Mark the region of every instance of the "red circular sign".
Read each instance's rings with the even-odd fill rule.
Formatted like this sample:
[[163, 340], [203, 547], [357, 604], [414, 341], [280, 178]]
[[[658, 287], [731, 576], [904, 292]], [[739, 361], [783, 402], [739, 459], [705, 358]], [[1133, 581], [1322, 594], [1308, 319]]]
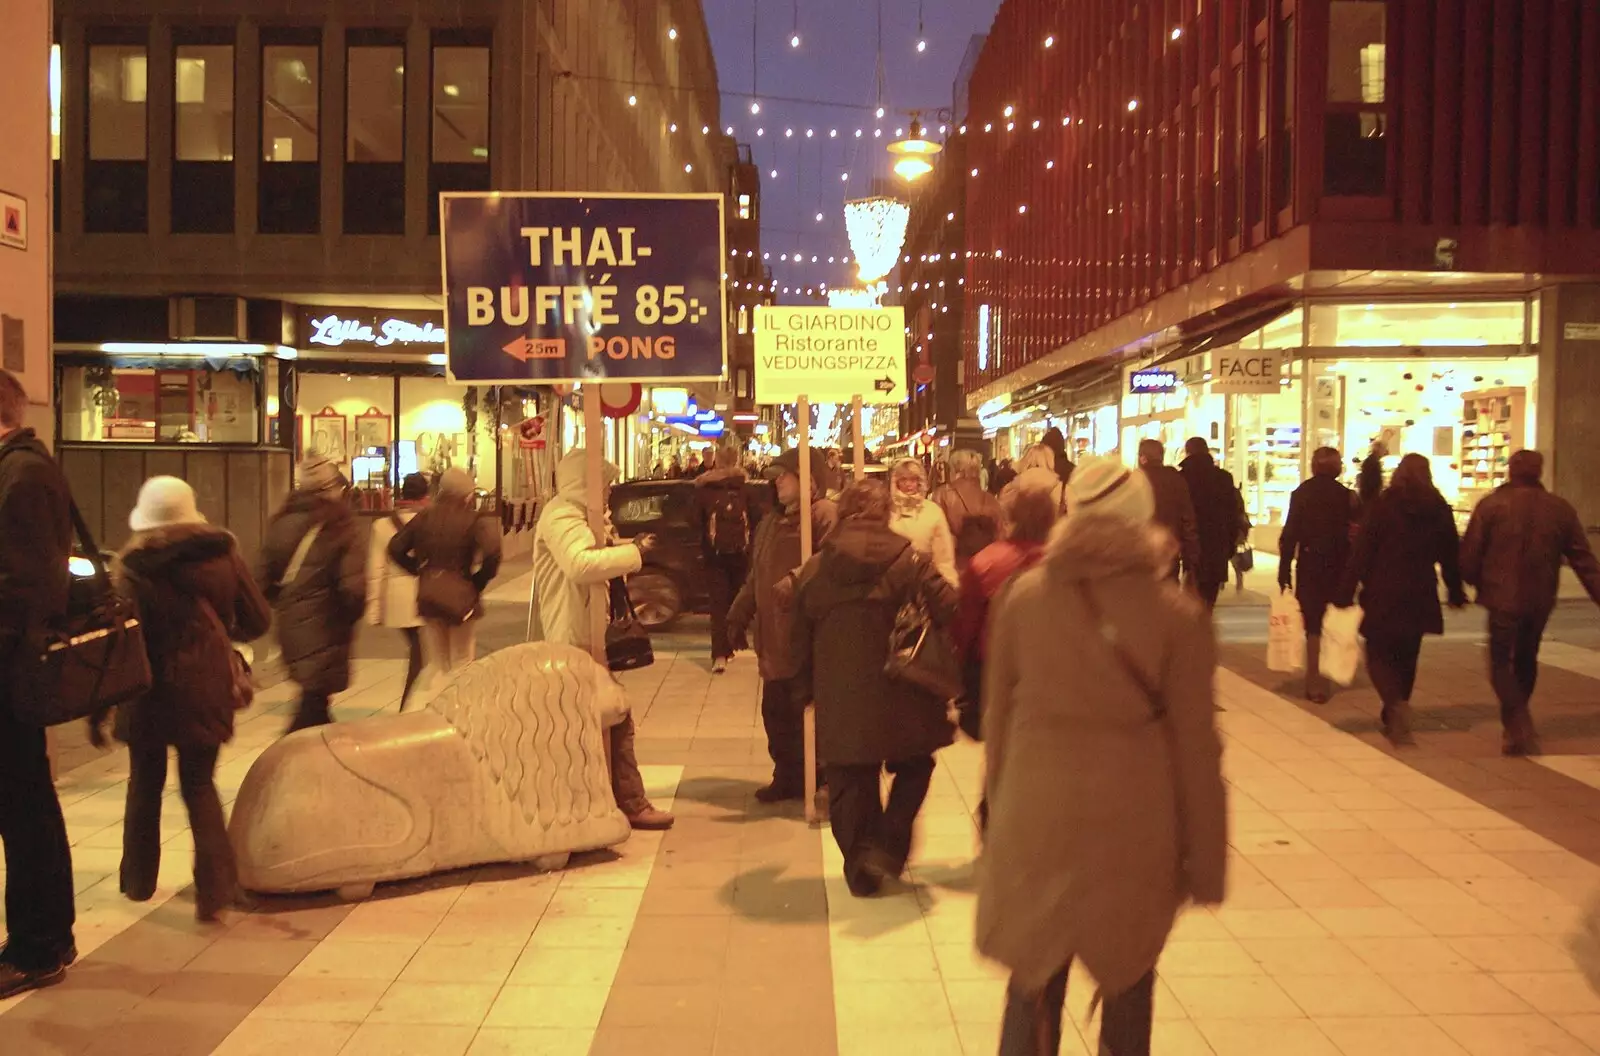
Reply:
[[637, 383], [606, 383], [598, 386], [603, 413], [610, 418], [624, 418], [638, 410], [642, 402], [642, 386]]
[[921, 363], [914, 367], [912, 372], [912, 376], [915, 383], [921, 385], [926, 385], [932, 383], [936, 376], [935, 368], [925, 363]]

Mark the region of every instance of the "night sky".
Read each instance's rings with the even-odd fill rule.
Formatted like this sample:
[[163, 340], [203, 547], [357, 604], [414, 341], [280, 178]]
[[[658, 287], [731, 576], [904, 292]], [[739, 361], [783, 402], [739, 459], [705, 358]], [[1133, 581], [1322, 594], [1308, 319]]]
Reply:
[[[940, 121], [934, 111], [952, 106], [953, 86], [972, 36], [986, 33], [1002, 0], [921, 0], [925, 52], [917, 53], [919, 0], [882, 0], [885, 119], [876, 120], [877, 0], [703, 0], [717, 62], [725, 129], [731, 125], [738, 140], [752, 144], [763, 179], [763, 242], [782, 302], [795, 302], [794, 287], [852, 285], [855, 268], [827, 260], [850, 255], [842, 211], [844, 200], [871, 194], [874, 176], [894, 179], [885, 147], [896, 129], [908, 129], [910, 109], [923, 110], [928, 133], [937, 140]], [[753, 16], [760, 2], [756, 89], [762, 112], [751, 115]], [[779, 255], [801, 252], [804, 263], [781, 262]], [[791, 48], [797, 13], [801, 47]]]

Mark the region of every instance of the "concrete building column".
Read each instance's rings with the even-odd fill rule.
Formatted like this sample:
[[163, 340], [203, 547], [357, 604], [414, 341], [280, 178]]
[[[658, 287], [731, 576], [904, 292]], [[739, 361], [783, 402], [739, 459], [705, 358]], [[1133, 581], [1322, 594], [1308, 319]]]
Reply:
[[1541, 296], [1537, 422], [1538, 446], [1547, 457], [1546, 483], [1576, 506], [1583, 523], [1592, 529], [1600, 528], [1600, 409], [1593, 397], [1600, 389], [1600, 283], [1561, 283], [1544, 288]]
[[51, 38], [50, 5], [36, 0], [0, 0], [0, 24], [7, 28], [0, 49], [6, 71], [5, 104], [0, 111], [0, 193], [0, 225], [5, 225], [6, 207], [20, 198], [25, 215], [20, 222], [25, 248], [15, 248], [0, 227], [0, 342], [0, 365], [21, 377], [30, 399], [29, 423], [48, 444], [54, 442], [51, 300], [52, 207], [51, 192], [49, 65]]

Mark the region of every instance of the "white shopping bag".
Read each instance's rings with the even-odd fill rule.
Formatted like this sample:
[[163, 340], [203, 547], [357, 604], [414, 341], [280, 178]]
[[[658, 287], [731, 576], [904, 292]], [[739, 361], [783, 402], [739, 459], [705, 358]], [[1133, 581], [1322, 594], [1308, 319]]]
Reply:
[[1271, 598], [1267, 660], [1268, 670], [1289, 672], [1301, 669], [1305, 666], [1305, 640], [1303, 619], [1299, 604], [1294, 595], [1285, 590]]
[[1353, 682], [1361, 657], [1361, 641], [1359, 631], [1364, 611], [1358, 606], [1340, 608], [1330, 605], [1326, 608], [1323, 620], [1320, 665], [1322, 674], [1338, 684], [1348, 686]]

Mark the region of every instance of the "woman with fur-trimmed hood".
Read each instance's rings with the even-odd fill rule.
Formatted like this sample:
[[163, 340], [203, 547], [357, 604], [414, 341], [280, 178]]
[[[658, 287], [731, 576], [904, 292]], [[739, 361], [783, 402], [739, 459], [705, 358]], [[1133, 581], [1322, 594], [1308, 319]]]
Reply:
[[959, 584], [954, 536], [944, 512], [938, 504], [930, 499], [927, 473], [921, 462], [913, 458], [904, 458], [894, 463], [889, 474], [893, 505], [889, 527], [894, 532], [909, 541], [915, 551], [930, 560], [936, 570], [953, 588]]
[[144, 697], [117, 708], [116, 737], [129, 745], [129, 770], [120, 881], [121, 892], [133, 901], [146, 901], [155, 893], [161, 850], [160, 820], [169, 746], [177, 749], [179, 788], [188, 811], [195, 849], [196, 913], [201, 921], [210, 921], [237, 899], [236, 868], [214, 779], [219, 748], [233, 737], [235, 712], [250, 701], [245, 672], [235, 668], [233, 643], [254, 640], [268, 632], [272, 612], [229, 533], [206, 523], [188, 483], [173, 477], [154, 477], [144, 483], [129, 523], [135, 533], [117, 557], [113, 575], [118, 591], [139, 605], [152, 672], [152, 687]]
[[1148, 1054], [1154, 968], [1183, 903], [1216, 904], [1224, 897], [1227, 822], [1220, 747], [1213, 714], [1214, 633], [1198, 602], [1165, 578], [1175, 550], [1169, 534], [1153, 525], [1154, 499], [1145, 475], [1107, 458], [1080, 463], [1067, 486], [1067, 517], [1053, 529], [1042, 561], [1013, 581], [991, 611], [984, 676], [984, 712], [989, 820], [980, 876], [976, 940], [980, 952], [1007, 965], [1012, 974], [1001, 1049], [1003, 1053], [1053, 1052], [1058, 1045], [1068, 968], [1081, 959], [1106, 996], [1100, 1053]]

